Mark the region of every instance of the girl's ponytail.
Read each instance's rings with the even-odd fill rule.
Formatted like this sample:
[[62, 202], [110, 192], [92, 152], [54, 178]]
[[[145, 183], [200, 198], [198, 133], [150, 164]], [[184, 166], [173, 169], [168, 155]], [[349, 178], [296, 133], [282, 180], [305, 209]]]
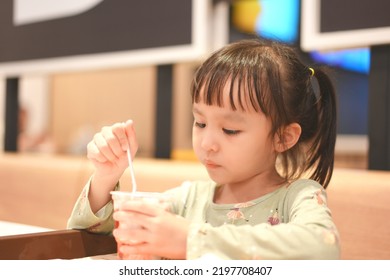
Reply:
[[331, 80], [330, 79], [324, 68], [320, 67], [314, 69], [310, 68], [312, 78], [316, 78], [317, 80], [319, 91], [317, 106], [319, 116], [317, 133], [315, 135], [312, 141], [312, 145], [308, 154], [308, 168], [316, 166], [310, 178], [319, 182], [326, 188], [330, 181], [333, 172], [334, 160], [334, 154], [337, 130], [337, 106], [335, 90]]

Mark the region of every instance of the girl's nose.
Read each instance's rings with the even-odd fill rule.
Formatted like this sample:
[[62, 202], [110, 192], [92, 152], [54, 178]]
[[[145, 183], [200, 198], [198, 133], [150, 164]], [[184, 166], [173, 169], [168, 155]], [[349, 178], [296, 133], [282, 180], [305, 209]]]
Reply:
[[218, 145], [215, 136], [212, 135], [212, 133], [207, 132], [202, 135], [201, 144], [202, 149], [203, 149], [206, 151], [214, 151], [214, 152], [218, 150]]

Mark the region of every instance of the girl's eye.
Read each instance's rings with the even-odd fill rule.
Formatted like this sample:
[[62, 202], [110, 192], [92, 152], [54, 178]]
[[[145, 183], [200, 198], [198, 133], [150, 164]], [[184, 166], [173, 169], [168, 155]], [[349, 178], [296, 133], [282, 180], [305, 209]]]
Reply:
[[203, 123], [195, 122], [195, 126], [200, 128], [204, 128], [207, 126]]
[[223, 129], [223, 132], [228, 135], [236, 135], [240, 133], [240, 132], [239, 130], [235, 130]]

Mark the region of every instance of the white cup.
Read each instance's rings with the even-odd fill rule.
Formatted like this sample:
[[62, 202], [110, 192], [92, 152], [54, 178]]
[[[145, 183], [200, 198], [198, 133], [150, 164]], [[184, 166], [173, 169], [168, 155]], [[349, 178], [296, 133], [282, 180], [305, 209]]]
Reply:
[[[140, 192], [112, 191], [111, 194], [113, 201], [114, 211], [121, 209], [121, 205], [125, 202], [131, 200], [135, 200], [142, 201], [153, 204], [156, 204], [156, 206], [161, 207], [168, 211], [171, 201], [171, 196], [165, 193], [153, 192]], [[120, 247], [125, 244], [116, 239], [117, 243], [117, 253], [119, 259], [134, 260], [145, 260], [158, 259], [158, 257], [149, 255], [134, 255], [124, 254], [120, 252]], [[137, 228], [141, 226], [137, 224], [129, 222], [121, 224], [115, 220], [115, 228], [127, 229], [132, 228]], [[136, 240], [131, 240], [129, 245], [133, 245], [139, 242]]]

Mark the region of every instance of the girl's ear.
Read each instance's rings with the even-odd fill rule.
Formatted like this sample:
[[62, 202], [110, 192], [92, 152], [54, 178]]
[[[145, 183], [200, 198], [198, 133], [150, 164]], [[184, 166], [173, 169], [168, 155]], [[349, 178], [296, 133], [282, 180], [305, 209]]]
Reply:
[[281, 137], [277, 134], [275, 137], [275, 147], [276, 151], [280, 153], [285, 151], [293, 147], [298, 141], [300, 137], [301, 133], [301, 126], [297, 123], [291, 123], [283, 129]]

